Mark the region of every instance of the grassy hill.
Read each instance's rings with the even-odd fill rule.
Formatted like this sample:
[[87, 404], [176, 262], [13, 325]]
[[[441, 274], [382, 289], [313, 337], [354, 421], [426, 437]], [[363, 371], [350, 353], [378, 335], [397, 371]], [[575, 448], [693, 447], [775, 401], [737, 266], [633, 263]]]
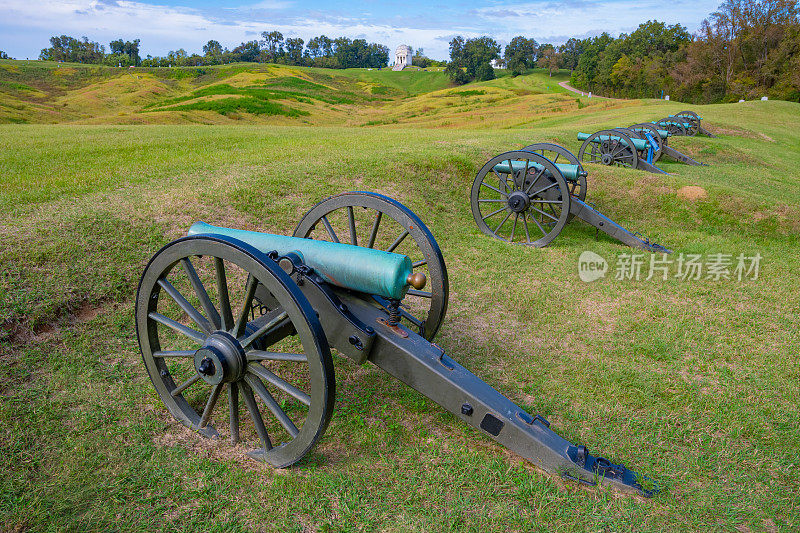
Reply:
[[255, 64], [242, 64], [196, 68], [145, 68], [127, 69], [33, 61], [0, 61], [0, 123], [147, 124], [201, 123], [206, 124], [264, 123], [286, 125], [360, 125], [407, 124], [434, 126], [476, 125], [477, 119], [492, 125], [514, 126], [537, 119], [539, 115], [571, 112], [592, 102], [585, 98], [583, 103], [559, 87], [557, 82], [567, 79], [565, 73], [551, 78], [542, 72], [514, 78], [501, 71], [501, 78], [490, 82], [470, 84], [468, 88], [453, 88], [444, 72], [411, 70], [402, 71], [359, 69], [335, 70]]
[[[613, 262], [631, 251], [576, 220], [546, 249], [511, 247], [480, 234], [471, 217], [468, 194], [474, 175], [489, 157], [537, 141], [558, 142], [577, 152], [576, 132], [654, 119], [686, 107], [676, 102], [590, 100], [565, 93], [543, 73], [453, 88], [432, 74], [414, 85], [383, 71], [326, 72], [270, 66], [224, 66], [202, 74], [175, 71], [120, 73], [114, 69], [64, 70], [35, 63], [3, 76], [2, 114], [30, 121], [74, 123], [0, 125], [0, 379], [0, 530], [44, 530], [529, 531], [793, 531], [799, 528], [800, 474], [796, 464], [800, 437], [800, 322], [795, 274], [800, 271], [800, 131], [800, 105], [774, 101], [694, 107], [719, 138], [678, 138], [670, 143], [709, 165], [703, 168], [664, 163], [668, 176], [591, 165], [587, 198], [607, 215], [684, 255], [762, 255], [758, 279], [607, 279], [586, 285], [577, 276], [578, 255], [589, 249]], [[447, 262], [451, 284], [450, 307], [437, 342], [450, 355], [533, 413], [542, 413], [561, 435], [657, 480], [663, 492], [648, 500], [580, 486], [543, 474], [369, 364], [358, 367], [336, 356], [337, 402], [334, 417], [319, 447], [297, 466], [281, 472], [250, 461], [225, 441], [208, 441], [178, 424], [165, 412], [142, 368], [133, 324], [134, 292], [149, 257], [196, 221], [289, 234], [304, 212], [325, 196], [348, 190], [371, 190], [395, 197], [419, 214], [437, 238]], [[296, 111], [296, 115], [225, 111], [228, 99], [247, 99]], [[687, 186], [703, 188], [706, 197], [685, 195]], [[212, 129], [189, 121], [233, 124]], [[212, 419], [224, 426], [222, 408]]]

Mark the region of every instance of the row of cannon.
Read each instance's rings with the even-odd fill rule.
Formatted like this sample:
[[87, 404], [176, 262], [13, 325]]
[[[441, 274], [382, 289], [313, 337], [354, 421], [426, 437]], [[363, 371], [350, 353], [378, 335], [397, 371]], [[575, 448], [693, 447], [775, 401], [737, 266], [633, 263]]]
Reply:
[[583, 141], [577, 156], [562, 146], [549, 143], [536, 143], [517, 150], [497, 155], [485, 164], [474, 179], [470, 194], [471, 209], [477, 226], [484, 234], [510, 243], [541, 247], [546, 246], [560, 234], [565, 225], [576, 217], [624, 244], [652, 252], [671, 253], [669, 249], [619, 225], [586, 200], [588, 171], [582, 165], [589, 163], [618, 166], [666, 174], [654, 164], [664, 155], [688, 165], [706, 166], [666, 144], [671, 136], [709, 134], [700, 124], [700, 117], [689, 110], [657, 121], [635, 124], [626, 128], [621, 127], [601, 130], [592, 134], [578, 133], [577, 139]]
[[[136, 330], [144, 366], [162, 403], [176, 420], [209, 439], [225, 436], [253, 458], [283, 469], [304, 458], [322, 437], [333, 415], [336, 384], [331, 347], [356, 364], [372, 363], [443, 407], [457, 418], [546, 471], [588, 486], [605, 484], [651, 497], [659, 489], [653, 481], [558, 435], [544, 416], [529, 413], [448, 356], [433, 340], [446, 316], [449, 292], [448, 274], [440, 247], [420, 217], [396, 200], [372, 192], [348, 192], [322, 200], [303, 216], [291, 236], [220, 227], [200, 222], [191, 225], [186, 236], [167, 244], [151, 258], [140, 279], [136, 299]], [[627, 244], [662, 253], [669, 251], [621, 227], [585, 201], [588, 175], [580, 158], [559, 145], [540, 143], [493, 157], [481, 168], [472, 185], [471, 200], [473, 216], [483, 232], [511, 243], [545, 246], [552, 241], [575, 216]], [[623, 133], [611, 131], [594, 138], [601, 144]]]

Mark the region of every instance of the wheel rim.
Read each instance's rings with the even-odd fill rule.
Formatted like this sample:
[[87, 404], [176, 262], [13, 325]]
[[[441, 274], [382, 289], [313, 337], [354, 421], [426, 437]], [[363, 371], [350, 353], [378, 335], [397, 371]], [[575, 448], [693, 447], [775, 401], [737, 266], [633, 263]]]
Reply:
[[[244, 243], [224, 237], [196, 236], [177, 240], [162, 248], [151, 260], [141, 278], [137, 295], [136, 318], [139, 343], [146, 369], [161, 400], [178, 421], [210, 438], [220, 435], [213, 424], [215, 412], [224, 410], [223, 392], [227, 392], [227, 420], [232, 443], [241, 442], [250, 449], [249, 455], [278, 467], [290, 466], [304, 456], [323, 434], [331, 417], [335, 394], [334, 373], [328, 344], [318, 318], [299, 288], [270, 258]], [[257, 288], [267, 291], [279, 305], [264, 315], [257, 315], [253, 300]]]
[[700, 121], [699, 116], [695, 113], [691, 111], [684, 111], [675, 115], [676, 117], [680, 117], [688, 120], [689, 127], [685, 129], [688, 136], [695, 136], [699, 133], [700, 125]]
[[[477, 174], [471, 190], [471, 205], [473, 216], [480, 230], [485, 234], [510, 243], [542, 247], [550, 243], [561, 231], [568, 220], [570, 212], [570, 199], [569, 188], [563, 176], [552, 161], [537, 153], [525, 151], [511, 151], [490, 159]], [[503, 166], [513, 170], [513, 174], [502, 170]]]
[[635, 131], [641, 131], [646, 130], [650, 132], [653, 138], [658, 143], [658, 148], [653, 157], [653, 162], [657, 162], [662, 157], [663, 148], [667, 141], [667, 139], [662, 139], [658, 131], [658, 129], [654, 124], [648, 123], [640, 123], [634, 125], [629, 128]]
[[[294, 232], [295, 237], [341, 242], [408, 255], [411, 259], [414, 273], [420, 272], [426, 275], [428, 285], [422, 290], [410, 289], [402, 302], [401, 315], [403, 323], [428, 340], [432, 340], [438, 331], [446, 313], [449, 295], [449, 283], [445, 263], [440, 248], [430, 231], [416, 214], [399, 202], [383, 195], [367, 192], [348, 192], [325, 199], [307, 212], [298, 224]], [[375, 295], [376, 300], [384, 306], [388, 303], [383, 299]]]
[[[579, 159], [567, 149], [559, 145], [552, 143], [534, 143], [521, 150], [537, 153], [557, 164], [559, 163], [561, 158], [565, 159], [570, 164], [579, 165], [578, 179], [575, 181], [567, 180], [567, 186], [572, 196], [585, 201], [587, 190], [587, 177]], [[570, 221], [574, 215], [570, 214], [569, 219]]]
[[603, 130], [593, 134], [584, 141], [577, 157], [583, 162], [627, 167], [635, 169], [638, 165], [638, 154], [630, 138], [622, 132], [611, 130]]

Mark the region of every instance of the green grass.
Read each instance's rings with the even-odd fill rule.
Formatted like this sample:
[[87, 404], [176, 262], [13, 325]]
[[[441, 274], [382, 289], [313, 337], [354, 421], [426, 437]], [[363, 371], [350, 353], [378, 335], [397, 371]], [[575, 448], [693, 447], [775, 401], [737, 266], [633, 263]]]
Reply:
[[[527, 117], [524, 126], [463, 121], [460, 128], [240, 126], [0, 126], [0, 430], [0, 530], [157, 530], [620, 531], [797, 531], [800, 501], [797, 449], [800, 442], [799, 300], [794, 277], [800, 269], [800, 183], [796, 171], [800, 158], [800, 104], [757, 102], [696, 108], [720, 138], [675, 138], [670, 143], [711, 165], [703, 168], [664, 163], [669, 176], [591, 167], [587, 198], [615, 220], [683, 254], [762, 254], [762, 274], [756, 281], [601, 281], [586, 285], [577, 277], [577, 257], [589, 249], [611, 260], [631, 251], [574, 220], [547, 249], [510, 247], [481, 235], [469, 211], [468, 191], [477, 170], [494, 154], [537, 141], [558, 142], [577, 152], [575, 133], [652, 119], [683, 109], [677, 102], [592, 102], [578, 112], [549, 112]], [[665, 491], [647, 500], [604, 490], [587, 490], [538, 471], [373, 366], [358, 367], [336, 357], [337, 403], [333, 420], [319, 446], [297, 466], [282, 472], [246, 460], [223, 441], [209, 442], [172, 421], [157, 398], [140, 362], [133, 321], [134, 292], [149, 257], [196, 221], [288, 234], [306, 210], [325, 196], [352, 189], [378, 191], [400, 200], [421, 216], [437, 238], [448, 265], [451, 285], [450, 308], [437, 342], [448, 354], [530, 411], [544, 415], [561, 435], [655, 479]], [[529, 105], [514, 98], [547, 98], [562, 107], [561, 94], [535, 93], [550, 82], [537, 73], [458, 90], [487, 92], [464, 100], [498, 97], [493, 85], [533, 94], [505, 97], [514, 105]], [[709, 198], [690, 202], [676, 193], [687, 184], [705, 188]], [[282, 79], [284, 91], [322, 91]]]

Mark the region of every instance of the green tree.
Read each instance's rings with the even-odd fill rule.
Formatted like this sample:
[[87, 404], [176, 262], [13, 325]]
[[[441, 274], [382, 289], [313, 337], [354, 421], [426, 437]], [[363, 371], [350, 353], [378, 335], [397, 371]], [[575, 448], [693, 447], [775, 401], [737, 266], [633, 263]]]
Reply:
[[123, 41], [122, 38], [109, 43], [110, 50], [111, 54], [120, 56], [125, 55], [129, 58], [129, 63], [137, 66], [141, 64], [141, 59], [139, 55], [139, 48], [140, 40], [136, 39], [133, 41]]
[[451, 60], [446, 67], [445, 71], [454, 83], [462, 84], [476, 79], [480, 81], [494, 79], [495, 75], [494, 70], [491, 66], [491, 61], [500, 57], [501, 47], [497, 42], [487, 36], [465, 40], [460, 35], [450, 41], [450, 54]]
[[268, 32], [265, 31], [261, 33], [262, 40], [260, 44], [264, 47], [264, 50], [266, 61], [271, 62], [275, 62], [280, 57], [284, 55], [284, 38], [281, 32], [276, 31]]
[[223, 52], [223, 48], [219, 42], [215, 40], [209, 40], [206, 45], [203, 46], [203, 51], [206, 56], [213, 57], [221, 56]]
[[504, 57], [507, 68], [511, 70], [513, 76], [519, 75], [536, 65], [538, 49], [538, 43], [533, 39], [528, 39], [521, 36], [517, 36], [512, 39], [510, 43], [506, 46], [504, 53]]
[[289, 38], [285, 40], [286, 48], [286, 55], [287, 63], [294, 65], [303, 65], [303, 56], [304, 40], [301, 38]]

